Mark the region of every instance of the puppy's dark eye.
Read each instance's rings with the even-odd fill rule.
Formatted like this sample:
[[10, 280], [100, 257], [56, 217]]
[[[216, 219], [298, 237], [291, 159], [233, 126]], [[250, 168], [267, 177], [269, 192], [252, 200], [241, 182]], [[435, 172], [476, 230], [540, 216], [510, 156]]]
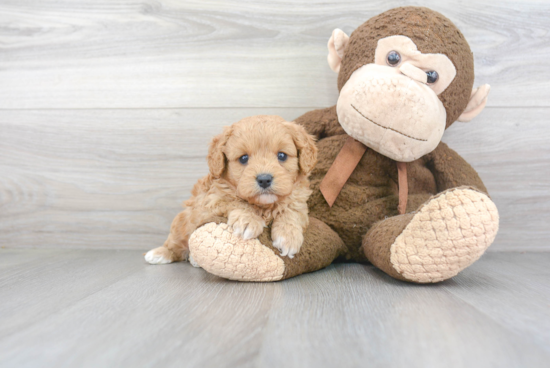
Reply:
[[387, 56], [387, 63], [391, 66], [395, 66], [399, 64], [401, 60], [401, 57], [399, 53], [395, 51], [390, 51]]
[[427, 76], [427, 82], [428, 84], [432, 84], [436, 82], [438, 82], [437, 81], [439, 77], [438, 73], [435, 71], [430, 71], [426, 72]]
[[242, 164], [246, 164], [248, 162], [249, 156], [246, 154], [244, 155], [239, 158], [239, 162]]
[[286, 161], [288, 157], [286, 153], [280, 152], [279, 152], [277, 156], [278, 156], [278, 160], [282, 162]]

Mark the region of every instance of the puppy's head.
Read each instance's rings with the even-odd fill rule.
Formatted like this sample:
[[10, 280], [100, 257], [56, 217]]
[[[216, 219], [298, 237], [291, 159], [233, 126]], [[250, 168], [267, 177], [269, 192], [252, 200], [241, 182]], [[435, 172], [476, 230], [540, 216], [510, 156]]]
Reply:
[[317, 150], [313, 137], [307, 134], [304, 128], [294, 123], [287, 122], [279, 116], [253, 116], [242, 120], [224, 129], [223, 133], [215, 137], [212, 141], [209, 149], [208, 162], [211, 174], [215, 177], [225, 179], [236, 188], [236, 195], [251, 203], [263, 205], [272, 204], [291, 193], [296, 182], [308, 176], [316, 163], [317, 157]]

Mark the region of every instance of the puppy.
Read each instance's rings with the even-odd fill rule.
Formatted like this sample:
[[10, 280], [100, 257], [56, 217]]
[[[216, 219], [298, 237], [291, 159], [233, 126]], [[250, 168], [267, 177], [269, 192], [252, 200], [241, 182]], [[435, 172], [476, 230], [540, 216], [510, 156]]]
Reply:
[[210, 173], [198, 181], [193, 188], [191, 198], [184, 202], [185, 210], [178, 214], [172, 222], [170, 233], [163, 246], [149, 251], [145, 256], [145, 260], [152, 264], [162, 264], [186, 260], [189, 254], [188, 239], [195, 229], [209, 219], [215, 216], [227, 217], [229, 225], [233, 227], [234, 233], [246, 239], [256, 238], [262, 233], [265, 226], [272, 223], [271, 233], [274, 247], [280, 250], [282, 256], [294, 257], [299, 251], [303, 241], [303, 232], [309, 223], [307, 201], [311, 192], [307, 177], [317, 162], [317, 149], [313, 137], [307, 134], [304, 128], [294, 123], [287, 122], [279, 116], [253, 116], [242, 120], [224, 129], [223, 133], [213, 138], [209, 148], [208, 161]]

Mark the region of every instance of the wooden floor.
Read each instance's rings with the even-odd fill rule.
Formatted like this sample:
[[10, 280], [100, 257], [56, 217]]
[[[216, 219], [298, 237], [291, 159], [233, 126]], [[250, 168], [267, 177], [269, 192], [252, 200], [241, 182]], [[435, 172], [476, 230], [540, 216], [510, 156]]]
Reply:
[[420, 286], [395, 281], [371, 266], [354, 264], [337, 264], [319, 272], [276, 283], [253, 284], [226, 281], [184, 263], [161, 266], [146, 265], [139, 250], [46, 250], [0, 249], [0, 367], [249, 367], [404, 367], [548, 367], [550, 354], [550, 253], [522, 253], [508, 252], [490, 253], [454, 279], [435, 285]]

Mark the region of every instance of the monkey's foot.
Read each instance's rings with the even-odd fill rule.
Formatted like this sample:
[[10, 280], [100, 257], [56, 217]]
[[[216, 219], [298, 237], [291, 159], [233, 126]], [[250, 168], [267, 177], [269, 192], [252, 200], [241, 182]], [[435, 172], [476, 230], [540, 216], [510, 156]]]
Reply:
[[[499, 218], [497, 208], [487, 195], [469, 187], [460, 187], [443, 192], [431, 198], [415, 213], [398, 216], [383, 221], [372, 228], [364, 239], [364, 249], [367, 256], [374, 264], [392, 276], [403, 280], [420, 283], [433, 283], [451, 278], [480, 258], [485, 251], [492, 243], [498, 230]], [[374, 246], [373, 241], [378, 241], [379, 247]], [[388, 236], [393, 230], [394, 236], [390, 238]]]
[[195, 230], [188, 241], [193, 261], [208, 272], [227, 279], [242, 281], [276, 281], [282, 279], [285, 271], [284, 261], [269, 248], [265, 246], [257, 239], [251, 239], [245, 240], [241, 237], [233, 234], [233, 228], [225, 223], [218, 224], [211, 222]]
[[314, 218], [310, 218], [309, 225], [304, 234], [304, 241], [300, 250], [293, 258], [280, 255], [280, 251], [273, 246], [270, 227], [265, 228], [262, 234], [256, 239], [245, 240], [240, 236], [234, 235], [232, 227], [223, 222], [223, 219], [217, 219], [198, 228], [191, 236], [189, 240], [190, 253], [195, 263], [208, 272], [220, 277], [233, 280], [263, 282], [287, 279], [304, 273], [316, 271], [328, 266], [340, 255], [346, 250], [345, 244], [333, 230], [326, 224]]

